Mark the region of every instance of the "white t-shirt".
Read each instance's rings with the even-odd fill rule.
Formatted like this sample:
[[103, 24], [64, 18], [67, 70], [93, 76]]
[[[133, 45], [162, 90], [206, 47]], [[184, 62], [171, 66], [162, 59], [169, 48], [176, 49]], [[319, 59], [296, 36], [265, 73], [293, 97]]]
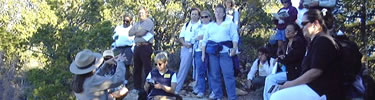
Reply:
[[[198, 27], [198, 31], [197, 35], [195, 35], [194, 39], [199, 38], [197, 37], [202, 36], [207, 32], [208, 28], [208, 25], [211, 23], [206, 23], [208, 24], [202, 24]], [[196, 42], [195, 41], [194, 47], [196, 52], [202, 51], [201, 50], [200, 46], [202, 46], [203, 40], [204, 39], [200, 40]]]
[[247, 76], [247, 78], [248, 80], [252, 80], [255, 76], [255, 74], [258, 70], [259, 72], [259, 76], [267, 76], [271, 74], [272, 73], [273, 65], [275, 64], [275, 60], [274, 58], [270, 58], [269, 64], [268, 61], [266, 61], [262, 64], [258, 64], [258, 60], [260, 59], [256, 59], [253, 63], [251, 68]]
[[[134, 43], [134, 36], [129, 36], [129, 30], [131, 29], [132, 25], [128, 26], [130, 27], [124, 28], [123, 25], [120, 25], [116, 27], [114, 31], [114, 35], [112, 37], [115, 41], [113, 45], [115, 46], [113, 47], [126, 46], [132, 46]], [[117, 36], [117, 40], [116, 38]]]
[[192, 45], [195, 41], [194, 40], [195, 35], [197, 35], [198, 31], [198, 27], [200, 26], [201, 22], [199, 21], [193, 24], [194, 23], [190, 21], [186, 27], [186, 23], [184, 24], [182, 25], [184, 25], [181, 30], [179, 37], [180, 38], [182, 38], [183, 37], [186, 43], [187, 42], [192, 43]]
[[[231, 21], [224, 21], [219, 25], [215, 22], [210, 23], [207, 27], [208, 27], [207, 33], [204, 34], [202, 46], [206, 46], [206, 44], [209, 40], [212, 41], [219, 43], [220, 42], [228, 41], [237, 42], [238, 44], [239, 36], [237, 30], [233, 22]], [[223, 47], [222, 51], [219, 52], [221, 53], [227, 53], [229, 49], [228, 47], [224, 46]]]

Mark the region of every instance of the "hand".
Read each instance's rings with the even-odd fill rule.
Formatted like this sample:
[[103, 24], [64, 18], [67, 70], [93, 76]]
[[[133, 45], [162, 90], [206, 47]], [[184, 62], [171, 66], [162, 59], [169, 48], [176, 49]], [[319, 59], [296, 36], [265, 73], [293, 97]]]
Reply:
[[251, 83], [252, 80], [247, 80], [246, 84], [247, 83], [246, 85], [248, 86], [246, 87], [250, 89], [252, 85], [252, 81]]
[[154, 85], [154, 88], [158, 89], [162, 89], [163, 85], [159, 83], [158, 83]]
[[127, 57], [126, 59], [125, 54], [119, 54], [116, 58], [115, 56], [115, 61], [119, 62], [123, 62], [127, 60]]
[[197, 40], [202, 40], [203, 39], [203, 35], [199, 35], [196, 39]]
[[231, 48], [230, 52], [230, 56], [232, 56], [236, 55], [236, 53], [237, 49], [233, 48]]
[[283, 59], [285, 58], [285, 55], [282, 55], [278, 56], [278, 58]]
[[281, 24], [285, 23], [283, 20], [279, 19], [278, 22], [278, 24]]
[[187, 48], [191, 48], [192, 46], [192, 44], [190, 43], [184, 43], [183, 46], [185, 46]]
[[294, 86], [292, 82], [291, 81], [287, 81], [282, 85], [280, 86], [280, 90], [286, 88]]
[[120, 98], [126, 96], [128, 92], [128, 88], [124, 87], [121, 88], [121, 89], [112, 93], [111, 92], [112, 97], [116, 98]]

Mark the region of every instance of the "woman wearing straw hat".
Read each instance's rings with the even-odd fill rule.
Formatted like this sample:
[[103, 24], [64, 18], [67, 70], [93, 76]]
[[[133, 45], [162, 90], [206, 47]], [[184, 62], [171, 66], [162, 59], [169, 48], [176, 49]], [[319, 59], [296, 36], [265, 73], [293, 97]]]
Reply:
[[[122, 55], [120, 55], [114, 59], [108, 60], [103, 63], [103, 59], [101, 55], [101, 54], [93, 52], [90, 50], [84, 49], [86, 50], [81, 51], [76, 55], [75, 59], [70, 66], [70, 71], [74, 74], [75, 74], [72, 84], [72, 88], [77, 99], [78, 100], [104, 100], [108, 99], [108, 94], [107, 89], [116, 87], [119, 83], [122, 83], [125, 79], [124, 75], [126, 70], [123, 61], [125, 61], [125, 57]], [[111, 64], [116, 64], [117, 61], [117, 66], [116, 71], [113, 76], [103, 76], [98, 74], [95, 69], [101, 66], [101, 68], [110, 67]]]

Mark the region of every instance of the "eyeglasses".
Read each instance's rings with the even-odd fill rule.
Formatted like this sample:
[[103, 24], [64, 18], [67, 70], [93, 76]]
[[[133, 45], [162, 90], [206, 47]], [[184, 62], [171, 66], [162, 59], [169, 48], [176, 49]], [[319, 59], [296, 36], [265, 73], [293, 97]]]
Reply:
[[109, 56], [108, 57], [104, 57], [104, 59], [105, 61], [113, 58], [114, 57]]
[[156, 63], [155, 66], [160, 66], [164, 63]]
[[307, 22], [302, 22], [301, 25], [304, 26], [308, 24], [309, 23], [311, 22], [309, 21], [305, 21]]
[[209, 16], [201, 16], [202, 20], [204, 18], [209, 18]]
[[130, 20], [123, 20], [124, 22], [129, 23], [130, 23]]

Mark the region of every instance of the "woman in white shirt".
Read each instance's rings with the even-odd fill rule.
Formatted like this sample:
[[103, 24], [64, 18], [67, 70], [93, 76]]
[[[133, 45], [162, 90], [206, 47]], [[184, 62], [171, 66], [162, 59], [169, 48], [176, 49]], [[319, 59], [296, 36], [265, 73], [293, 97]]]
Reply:
[[262, 47], [263, 48], [258, 49], [258, 58], [254, 61], [250, 70], [247, 76], [247, 84], [248, 88], [252, 87], [257, 88], [263, 87], [265, 83], [265, 80], [266, 76], [270, 75], [272, 71], [274, 63], [275, 63], [275, 59], [270, 57], [269, 54], [268, 50], [266, 48]]
[[[225, 21], [225, 9], [223, 5], [218, 5], [215, 9], [215, 15], [216, 21], [209, 24], [207, 33], [203, 37], [203, 42], [202, 54], [207, 53], [209, 61], [209, 81], [211, 81], [211, 87], [215, 95], [215, 99], [223, 99], [223, 94], [221, 82], [221, 76], [223, 76], [225, 85], [229, 100], [236, 100], [237, 98], [235, 88], [236, 90], [234, 72], [232, 57], [235, 53], [238, 48], [238, 38], [239, 38], [236, 27], [232, 21]], [[205, 55], [202, 55], [202, 62], [205, 58]]]

